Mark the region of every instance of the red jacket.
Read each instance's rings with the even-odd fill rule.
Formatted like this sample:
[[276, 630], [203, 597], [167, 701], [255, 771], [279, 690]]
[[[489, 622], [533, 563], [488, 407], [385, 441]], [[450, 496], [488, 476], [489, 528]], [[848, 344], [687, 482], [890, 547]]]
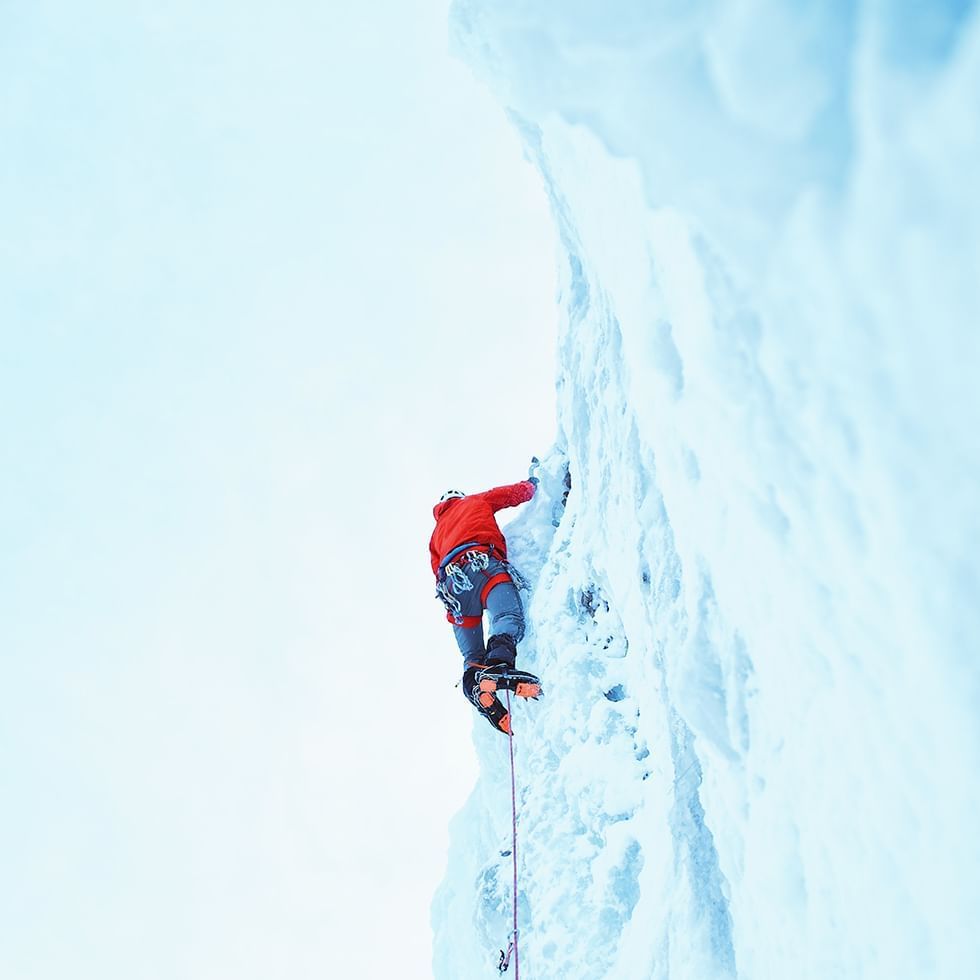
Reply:
[[439, 565], [443, 558], [460, 545], [471, 542], [493, 546], [506, 557], [506, 542], [494, 516], [498, 510], [515, 506], [531, 499], [535, 491], [535, 485], [527, 480], [516, 484], [494, 488], [482, 493], [449, 499], [436, 505], [432, 511], [437, 523], [429, 543], [431, 565], [434, 573], [438, 576]]

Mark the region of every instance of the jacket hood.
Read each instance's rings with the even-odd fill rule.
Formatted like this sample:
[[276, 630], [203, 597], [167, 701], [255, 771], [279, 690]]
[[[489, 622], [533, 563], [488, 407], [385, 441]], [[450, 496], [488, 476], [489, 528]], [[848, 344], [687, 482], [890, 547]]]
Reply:
[[453, 505], [457, 501], [466, 498], [453, 497], [438, 503], [433, 508], [433, 516], [437, 521], [445, 513], [447, 509]]

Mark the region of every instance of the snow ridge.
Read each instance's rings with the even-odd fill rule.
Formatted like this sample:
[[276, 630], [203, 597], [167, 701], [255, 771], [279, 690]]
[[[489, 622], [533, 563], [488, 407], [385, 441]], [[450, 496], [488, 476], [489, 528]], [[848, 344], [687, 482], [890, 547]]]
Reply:
[[[980, 27], [972, 4], [937, 4], [913, 32], [887, 3], [808, 9], [752, 0], [729, 4], [604, 5], [467, 0], [453, 9], [457, 42], [504, 102], [548, 193], [562, 245], [557, 438], [541, 467], [541, 492], [507, 529], [513, 559], [531, 584], [521, 664], [543, 676], [548, 697], [515, 711], [521, 845], [521, 972], [529, 980], [583, 978], [952, 980], [969, 975], [980, 956], [980, 846], [970, 818], [980, 804], [980, 669], [973, 653], [980, 624], [980, 513], [977, 508], [980, 341], [980, 197], [968, 160], [980, 158]], [[433, 906], [437, 978], [485, 977], [509, 931], [509, 785], [505, 743], [478, 721], [473, 731], [484, 770], [472, 798], [454, 823], [448, 873]], [[774, 55], [766, 39], [777, 30], [786, 45]]]

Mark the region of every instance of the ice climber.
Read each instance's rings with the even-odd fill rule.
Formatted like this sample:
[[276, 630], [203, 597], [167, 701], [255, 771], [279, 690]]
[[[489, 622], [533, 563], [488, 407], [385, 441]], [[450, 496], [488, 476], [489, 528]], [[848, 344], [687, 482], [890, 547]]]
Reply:
[[[456, 490], [447, 490], [433, 510], [436, 525], [429, 544], [431, 564], [437, 580], [437, 594], [444, 604], [464, 661], [463, 692], [475, 707], [497, 729], [510, 735], [510, 716], [496, 693], [505, 689], [525, 698], [536, 697], [542, 692], [538, 677], [516, 669], [517, 646], [526, 631], [522, 603], [507, 560], [506, 542], [494, 516], [497, 511], [529, 501], [535, 493], [537, 481], [534, 477], [522, 482], [468, 495]], [[483, 613], [488, 612], [490, 637], [484, 646]]]

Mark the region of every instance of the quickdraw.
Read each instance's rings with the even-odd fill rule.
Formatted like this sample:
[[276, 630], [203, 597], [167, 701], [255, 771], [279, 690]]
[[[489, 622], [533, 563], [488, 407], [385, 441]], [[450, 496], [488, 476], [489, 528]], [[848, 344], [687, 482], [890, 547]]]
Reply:
[[[462, 607], [458, 597], [462, 593], [472, 591], [475, 585], [460, 565], [453, 561], [442, 569], [444, 577], [440, 578], [436, 587], [436, 595], [443, 603], [456, 625], [462, 625], [463, 621]], [[466, 554], [466, 559], [471, 554], [480, 554], [473, 552]], [[488, 560], [484, 553], [481, 557]]]
[[511, 938], [508, 945], [506, 952], [502, 949], [500, 951], [500, 959], [498, 963], [498, 972], [503, 975], [509, 968], [511, 956], [515, 948], [515, 943], [513, 938]]
[[460, 603], [449, 587], [446, 582], [440, 581], [436, 587], [436, 596], [443, 604], [456, 625], [462, 625], [463, 621], [462, 608]]
[[523, 575], [519, 572], [517, 568], [505, 559], [502, 562], [506, 568], [516, 588], [526, 592], [530, 591], [530, 584]]

